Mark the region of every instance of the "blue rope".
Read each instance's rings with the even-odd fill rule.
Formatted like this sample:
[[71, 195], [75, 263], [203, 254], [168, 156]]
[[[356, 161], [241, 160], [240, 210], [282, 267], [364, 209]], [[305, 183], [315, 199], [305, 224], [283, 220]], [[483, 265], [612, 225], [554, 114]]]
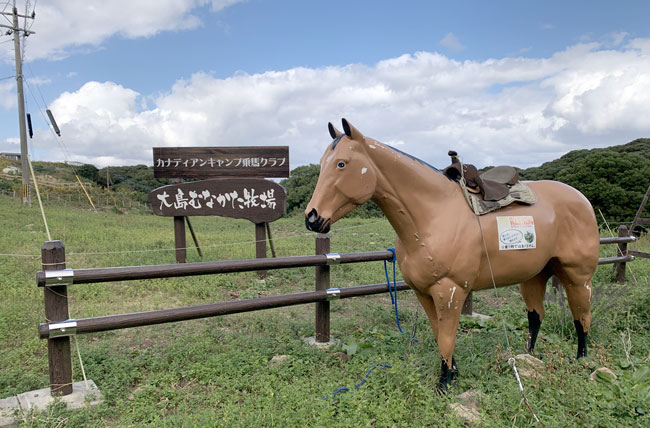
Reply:
[[[401, 327], [399, 319], [397, 297], [396, 272], [396, 253], [394, 248], [389, 248], [388, 251], [392, 252], [393, 256], [390, 260], [384, 260], [384, 267], [387, 284], [392, 303], [394, 307], [396, 322], [398, 329], [403, 336], [409, 338], [411, 342], [417, 343], [419, 341], [413, 337], [414, 335], [410, 337], [404, 333]], [[393, 278], [392, 285], [388, 273], [387, 262], [392, 263], [393, 267]]]
[[[389, 293], [391, 298], [391, 302], [394, 306], [397, 326], [401, 334], [405, 337], [409, 338], [410, 342], [418, 343], [418, 340], [414, 338], [415, 330], [416, 325], [414, 323], [413, 332], [410, 338], [403, 331], [400, 324], [398, 311], [397, 298], [396, 271], [396, 253], [394, 247], [386, 249], [392, 253], [392, 259], [384, 261], [384, 267]], [[382, 363], [374, 363], [367, 371], [361, 382], [354, 386], [356, 391], [367, 382], [366, 381], [371, 372], [377, 367], [393, 368], [390, 364]], [[339, 387], [332, 393], [331, 397], [334, 399], [339, 393], [352, 391], [347, 387]], [[387, 265], [387, 261], [393, 264], [393, 279], [392, 284], [389, 277]], [[327, 396], [322, 399], [327, 400], [331, 396]]]
[[[359, 390], [359, 388], [365, 384], [368, 377], [373, 370], [377, 367], [393, 368], [390, 364], [382, 363], [375, 363], [368, 369], [366, 373], [361, 382], [355, 385], [355, 390]], [[347, 387], [339, 387], [332, 393], [332, 398], [335, 398], [337, 394], [344, 392], [352, 391]], [[329, 396], [327, 396], [322, 399], [325, 400], [329, 399]]]

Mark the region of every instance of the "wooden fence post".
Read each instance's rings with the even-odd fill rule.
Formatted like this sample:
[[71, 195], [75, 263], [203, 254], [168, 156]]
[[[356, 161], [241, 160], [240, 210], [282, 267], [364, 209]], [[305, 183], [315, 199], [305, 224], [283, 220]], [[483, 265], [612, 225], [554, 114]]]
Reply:
[[176, 261], [178, 263], [186, 263], [186, 246], [186, 240], [185, 221], [184, 216], [174, 216], [175, 247]]
[[[70, 338], [67, 336], [48, 339], [48, 357], [51, 395], [67, 395], [72, 393], [72, 364], [70, 346]], [[69, 320], [67, 289], [66, 285], [44, 286], [44, 294], [45, 316], [47, 322], [56, 322]], [[41, 250], [43, 271], [65, 269], [65, 249], [63, 243], [57, 240], [45, 242]]]
[[[315, 326], [316, 332], [315, 337], [317, 343], [328, 343], [330, 340], [330, 305], [329, 301], [316, 303], [315, 318]], [[315, 269], [315, 291], [330, 289], [330, 266], [317, 266]], [[330, 253], [330, 239], [328, 234], [322, 234], [318, 233], [315, 241], [315, 253], [318, 255]]]
[[468, 315], [472, 315], [473, 313], [473, 299], [472, 301], [473, 296], [473, 292], [471, 290], [470, 292], [466, 298], [462, 308], [461, 310], [461, 314]]
[[[266, 239], [266, 228], [265, 223], [255, 223], [255, 229], [256, 251], [256, 258], [267, 258]], [[267, 270], [256, 271], [259, 277], [264, 278], [267, 274]]]
[[[616, 281], [619, 283], [624, 283], [626, 280], [625, 274], [626, 268], [626, 262], [616, 263]], [[627, 243], [618, 243], [618, 256], [627, 256]], [[629, 232], [627, 226], [623, 225], [619, 226], [618, 237], [624, 237], [628, 236]]]

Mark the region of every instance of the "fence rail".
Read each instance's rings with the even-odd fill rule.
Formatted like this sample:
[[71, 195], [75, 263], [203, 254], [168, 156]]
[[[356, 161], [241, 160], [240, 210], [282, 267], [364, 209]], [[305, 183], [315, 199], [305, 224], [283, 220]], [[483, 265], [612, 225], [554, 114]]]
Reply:
[[37, 276], [37, 284], [40, 288], [49, 282], [52, 284], [65, 282], [66, 285], [77, 284], [164, 278], [229, 273], [275, 269], [321, 266], [376, 261], [389, 260], [394, 256], [390, 250], [380, 251], [349, 253], [286, 257], [263, 259], [230, 260], [224, 261], [201, 262], [178, 264], [80, 269], [61, 271], [38, 271]]
[[[51, 328], [53, 324], [43, 323], [39, 325], [39, 338], [46, 339], [57, 334], [56, 329], [74, 329], [75, 334], [90, 333], [151, 325], [210, 317], [310, 303], [325, 302], [335, 299], [342, 299], [361, 296], [387, 293], [387, 283], [373, 284], [287, 294], [258, 298], [216, 303], [134, 313], [79, 319], [65, 323], [54, 324], [54, 329]], [[397, 281], [397, 290], [401, 291], [409, 289], [408, 285], [402, 281]]]

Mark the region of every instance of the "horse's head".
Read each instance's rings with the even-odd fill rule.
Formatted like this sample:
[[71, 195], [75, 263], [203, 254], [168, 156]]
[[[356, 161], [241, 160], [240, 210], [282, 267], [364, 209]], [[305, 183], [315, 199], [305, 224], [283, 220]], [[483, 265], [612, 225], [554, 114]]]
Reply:
[[306, 226], [309, 230], [322, 233], [327, 233], [331, 225], [351, 211], [357, 206], [366, 202], [374, 195], [377, 179], [376, 168], [369, 155], [370, 148], [364, 136], [345, 119], [342, 119], [344, 133], [339, 132], [331, 123], [327, 124], [333, 141], [326, 149], [320, 161], [320, 175], [314, 192], [305, 212], [306, 218]]

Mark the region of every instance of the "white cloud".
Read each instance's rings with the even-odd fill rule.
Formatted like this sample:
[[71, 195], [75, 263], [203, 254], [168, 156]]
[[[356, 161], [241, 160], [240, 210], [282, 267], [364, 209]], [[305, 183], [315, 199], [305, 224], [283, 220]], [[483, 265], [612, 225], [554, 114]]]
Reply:
[[457, 36], [450, 32], [446, 34], [440, 42], [439, 41], [440, 45], [448, 49], [453, 52], [459, 52], [466, 49], [466, 47], [460, 41]]
[[[110, 37], [117, 36], [128, 38], [151, 37], [161, 32], [193, 29], [203, 24], [200, 17], [195, 13], [196, 9], [209, 4], [212, 11], [216, 12], [244, 0], [109, 0], [52, 0], [37, 3], [36, 17], [31, 28], [38, 35], [27, 39], [28, 58], [32, 60], [42, 58], [54, 59], [67, 57], [73, 52], [101, 46]], [[0, 47], [0, 58], [13, 62], [13, 46], [3, 43]]]
[[629, 33], [620, 31], [621, 32], [614, 32], [607, 35], [606, 34], [606, 39], [608, 39], [609, 43], [609, 45], [615, 47], [620, 45], [629, 35]]
[[[77, 91], [62, 94], [51, 106], [73, 159], [98, 165], [152, 163], [152, 146], [290, 145], [291, 167], [317, 162], [329, 140], [326, 124], [331, 120], [340, 128], [339, 118], [346, 117], [366, 135], [388, 143], [401, 142], [400, 149], [443, 167], [448, 161], [447, 150], [455, 149], [468, 161], [482, 166], [501, 162], [525, 167], [551, 160], [573, 149], [622, 144], [634, 138], [650, 136], [650, 116], [644, 113], [650, 103], [650, 39], [634, 39], [618, 50], [609, 50], [595, 43], [575, 45], [548, 58], [509, 58], [459, 62], [437, 53], [421, 52], [384, 60], [373, 66], [353, 65], [313, 69], [301, 68], [250, 75], [241, 73], [226, 79], [219, 79], [207, 73], [196, 73], [190, 79], [177, 81], [168, 92], [154, 96], [142, 94], [111, 82], [88, 82]], [[52, 134], [42, 132], [36, 140], [41, 147], [55, 147]]]
[[17, 98], [15, 93], [16, 87], [15, 79], [7, 79], [0, 82], [0, 108], [6, 109], [10, 109], [14, 108], [17, 104]]

